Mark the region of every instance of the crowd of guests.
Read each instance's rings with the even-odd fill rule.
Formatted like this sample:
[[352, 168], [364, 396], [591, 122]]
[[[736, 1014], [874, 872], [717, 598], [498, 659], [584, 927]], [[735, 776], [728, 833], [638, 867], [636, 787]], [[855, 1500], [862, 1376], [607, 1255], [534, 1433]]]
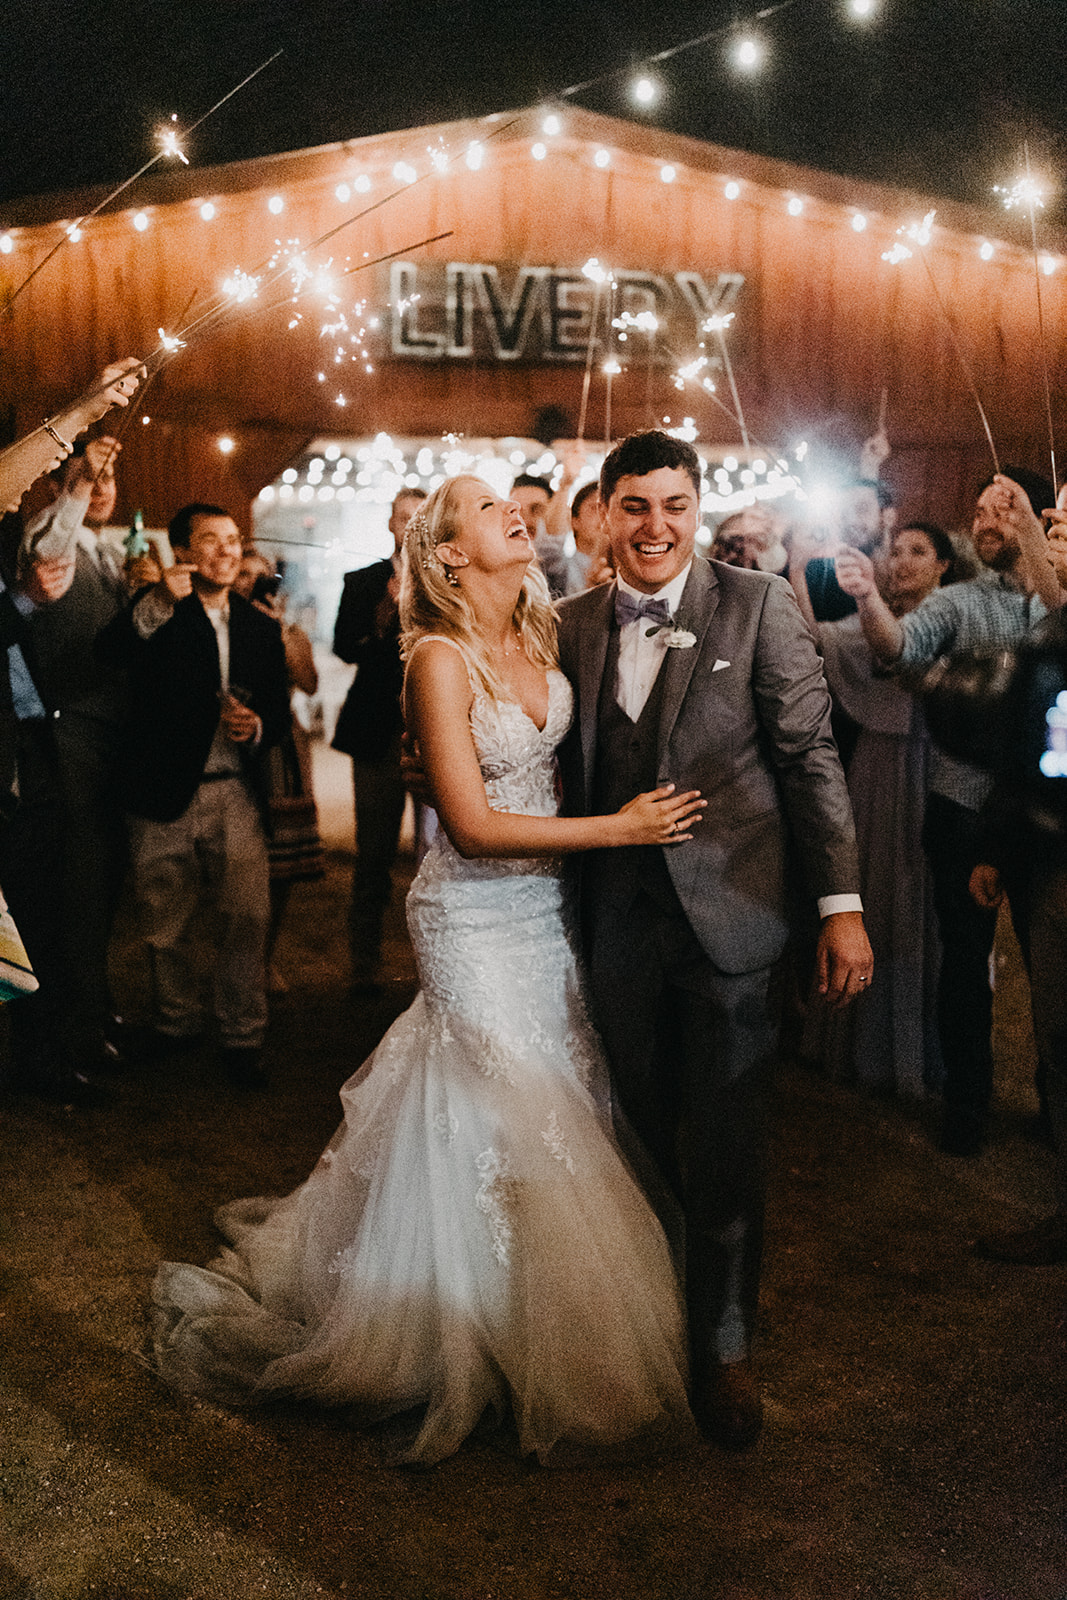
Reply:
[[[0, 594], [2, 811], [0, 881], [40, 987], [11, 1006], [6, 1087], [86, 1106], [103, 1097], [98, 1074], [118, 1055], [177, 1055], [211, 1032], [226, 1076], [238, 1086], [262, 1085], [273, 947], [293, 882], [322, 874], [306, 735], [290, 709], [293, 690], [314, 695], [318, 681], [309, 638], [286, 622], [272, 563], [246, 546], [228, 510], [205, 502], [185, 505], [169, 523], [169, 541], [124, 560], [102, 533], [114, 513], [119, 442], [107, 434], [75, 442], [141, 381], [135, 362], [109, 367], [86, 396], [0, 457], [0, 500], [8, 509]], [[804, 1008], [804, 937], [797, 939], [798, 1050], [840, 1080], [942, 1102], [941, 1150], [973, 1157], [986, 1141], [993, 1084], [989, 959], [1003, 895], [1033, 978], [1041, 1129], [1067, 1164], [1067, 1078], [1061, 996], [1067, 971], [1067, 876], [1057, 844], [1017, 820], [987, 771], [931, 741], [923, 706], [928, 672], [936, 663], [975, 651], [1012, 650], [1056, 620], [1067, 584], [1067, 509], [1056, 509], [1054, 486], [1034, 473], [1009, 466], [978, 491], [970, 532], [951, 535], [928, 521], [900, 521], [884, 473], [890, 441], [878, 434], [829, 509], [754, 504], [719, 523], [710, 556], [732, 567], [780, 575], [789, 582], [822, 656], [857, 826], [865, 913], [878, 978], [849, 1011]], [[394, 556], [346, 575], [334, 637], [334, 653], [357, 669], [332, 742], [352, 759], [357, 846], [348, 931], [354, 992], [370, 995], [380, 982], [382, 928], [405, 805], [398, 600], [403, 532], [426, 496], [405, 487], [390, 509]], [[511, 489], [555, 598], [571, 597], [612, 578], [595, 483], [578, 448], [565, 454], [557, 484], [523, 474]], [[119, 1019], [107, 979], [112, 923], [128, 870], [150, 961], [154, 1016], [137, 1029]], [[1028, 1262], [1067, 1260], [1067, 1179], [1056, 1215], [1035, 1227], [984, 1242], [989, 1253]], [[206, 898], [215, 910], [209, 1008], [188, 933]], [[52, 504], [29, 521], [13, 515], [25, 488], [49, 473]]]

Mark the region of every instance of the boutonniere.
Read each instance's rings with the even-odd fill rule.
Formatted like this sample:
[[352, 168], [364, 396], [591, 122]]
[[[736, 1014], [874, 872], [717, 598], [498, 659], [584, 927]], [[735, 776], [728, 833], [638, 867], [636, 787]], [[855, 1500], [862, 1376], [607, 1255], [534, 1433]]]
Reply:
[[688, 649], [694, 647], [697, 641], [694, 633], [681, 628], [673, 619], [646, 630], [646, 637], [650, 638], [660, 633], [667, 633], [666, 644], [669, 649]]

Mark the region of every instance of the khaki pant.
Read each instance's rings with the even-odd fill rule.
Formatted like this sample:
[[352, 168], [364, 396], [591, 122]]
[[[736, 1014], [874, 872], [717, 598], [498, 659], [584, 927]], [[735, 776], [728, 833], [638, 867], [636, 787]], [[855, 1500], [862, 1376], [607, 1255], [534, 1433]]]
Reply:
[[183, 815], [171, 823], [130, 817], [130, 844], [134, 884], [151, 961], [158, 1028], [167, 1035], [186, 1036], [200, 1032], [204, 1022], [196, 975], [187, 950], [187, 930], [198, 907], [207, 901], [214, 907], [220, 938], [213, 965], [213, 1011], [223, 1046], [256, 1047], [262, 1044], [268, 1020], [264, 953], [269, 917], [269, 877], [266, 841], [258, 811], [242, 778], [234, 777], [202, 783]]

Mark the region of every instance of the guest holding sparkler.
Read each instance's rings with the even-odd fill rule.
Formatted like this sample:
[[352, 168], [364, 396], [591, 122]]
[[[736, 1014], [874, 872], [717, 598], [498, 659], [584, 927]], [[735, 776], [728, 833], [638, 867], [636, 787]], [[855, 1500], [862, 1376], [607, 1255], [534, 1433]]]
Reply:
[[[789, 575], [802, 610], [816, 635], [831, 695], [860, 730], [847, 777], [856, 822], [863, 900], [868, 909], [868, 929], [880, 977], [878, 983], [846, 1013], [810, 1012], [805, 1032], [803, 1052], [819, 1058], [832, 1076], [875, 1089], [892, 1089], [915, 1098], [940, 1088], [941, 1066], [935, 1016], [935, 1001], [940, 952], [930, 879], [921, 844], [929, 745], [921, 703], [873, 658], [857, 613], [833, 622], [815, 623], [804, 579], [807, 562], [816, 545], [795, 538]], [[915, 609], [929, 593], [953, 579], [953, 542], [941, 528], [926, 523], [906, 526], [893, 539], [886, 568], [886, 604], [897, 618]]]
[[[80, 865], [69, 803], [79, 806], [83, 797], [62, 765], [67, 724], [58, 716], [62, 701], [47, 650], [41, 649], [52, 610], [63, 603], [76, 577], [76, 556], [68, 545], [48, 551], [23, 550], [0, 578], [0, 880], [41, 987], [11, 1008], [11, 1061], [4, 1075], [6, 1086], [63, 1103], [87, 1106], [100, 1103], [105, 1095], [86, 1068], [97, 1064], [82, 996], [88, 990], [87, 965], [72, 959], [81, 952], [73, 935], [74, 885]], [[0, 456], [0, 504], [13, 509], [33, 481], [71, 455], [76, 438], [114, 406], [127, 406], [144, 372], [132, 357], [109, 366], [81, 397]], [[83, 510], [91, 497], [79, 466], [78, 502]], [[106, 947], [106, 935], [96, 943], [96, 956]]]
[[[128, 857], [116, 782], [120, 743], [128, 712], [123, 674], [97, 661], [94, 647], [97, 634], [131, 602], [131, 585], [120, 549], [102, 534], [116, 506], [115, 464], [122, 445], [113, 437], [75, 443], [74, 453], [52, 476], [56, 499], [26, 526], [19, 557], [24, 570], [44, 560], [72, 568], [66, 593], [37, 610], [30, 623], [41, 685], [49, 704], [59, 713], [53, 729], [58, 780], [62, 796], [65, 866], [65, 924], [74, 980], [70, 997], [79, 1057], [88, 1067], [108, 1065], [121, 1055], [124, 1029], [115, 1012], [108, 979], [108, 947]], [[135, 563], [134, 583], [158, 577], [158, 569], [149, 557]]]
[[[976, 905], [969, 892], [970, 877], [980, 858], [978, 814], [991, 789], [991, 779], [976, 767], [933, 747], [923, 837], [930, 866], [943, 953], [938, 995], [939, 1034], [945, 1073], [941, 1150], [953, 1155], [974, 1156], [983, 1146], [993, 1083], [991, 1038], [992, 1006], [988, 964], [996, 927], [996, 911]], [[858, 548], [844, 551], [837, 557], [837, 575], [842, 588], [857, 601], [862, 630], [875, 656], [886, 665], [922, 671], [938, 659], [973, 650], [1011, 648], [1047, 613], [1038, 592], [1032, 560], [1015, 527], [1017, 494], [1024, 495], [1037, 515], [1053, 501], [1052, 487], [1027, 469], [1010, 468], [982, 488], [971, 527], [974, 549], [987, 570], [975, 579], [934, 590], [917, 608], [898, 618], [879, 594], [872, 559]], [[1027, 940], [1026, 909], [1021, 897], [1013, 906], [1016, 928], [1025, 951]]]

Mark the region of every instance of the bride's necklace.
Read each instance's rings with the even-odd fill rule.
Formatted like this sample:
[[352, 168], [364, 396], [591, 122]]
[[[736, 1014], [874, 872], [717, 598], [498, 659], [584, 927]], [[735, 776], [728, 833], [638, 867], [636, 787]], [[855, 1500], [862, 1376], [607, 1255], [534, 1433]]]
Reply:
[[506, 660], [517, 654], [521, 653], [521, 643], [513, 631], [510, 635], [510, 643], [505, 642], [488, 646], [490, 653]]

